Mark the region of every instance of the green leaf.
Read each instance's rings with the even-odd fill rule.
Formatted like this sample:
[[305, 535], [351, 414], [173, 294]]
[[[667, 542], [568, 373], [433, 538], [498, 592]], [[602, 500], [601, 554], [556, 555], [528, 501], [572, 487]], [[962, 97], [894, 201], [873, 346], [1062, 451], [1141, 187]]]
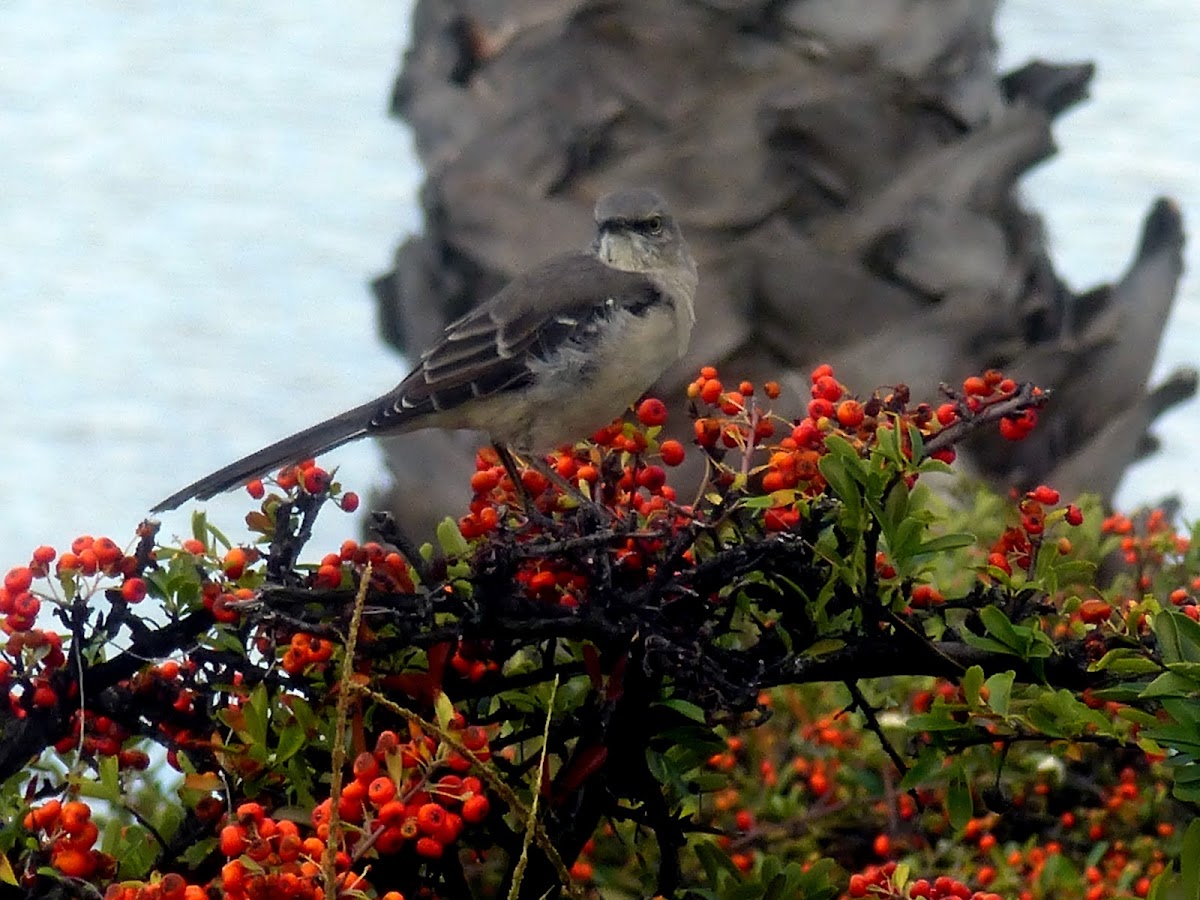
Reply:
[[1185, 897], [1189, 900], [1200, 900], [1200, 819], [1193, 819], [1186, 830], [1179, 858], [1181, 866], [1181, 879]]
[[261, 683], [251, 691], [248, 702], [244, 704], [245, 722], [248, 738], [247, 742], [254, 747], [265, 749], [267, 744], [269, 705], [266, 685]]
[[932, 777], [942, 771], [944, 754], [932, 749], [925, 749], [918, 757], [916, 761], [912, 764], [899, 785], [901, 790], [910, 790], [930, 781]]
[[279, 736], [279, 740], [275, 755], [277, 764], [285, 762], [303, 749], [306, 743], [306, 737], [304, 729], [297, 724], [293, 723], [283, 728]]
[[1143, 699], [1148, 699], [1166, 697], [1188, 697], [1194, 694], [1200, 687], [1193, 679], [1184, 677], [1176, 672], [1168, 671], [1155, 678], [1147, 687], [1140, 692], [1139, 697]]
[[[862, 507], [862, 496], [857, 483], [850, 474], [849, 466], [858, 464], [857, 456], [849, 465], [843, 457], [830, 453], [820, 458], [819, 469], [836, 497], [842, 502], [847, 520], [856, 522], [861, 517]], [[831, 435], [827, 440], [827, 444], [834, 439]]]
[[436, 536], [445, 556], [456, 557], [465, 555], [469, 549], [469, 545], [459, 529], [457, 522], [452, 517], [446, 517], [437, 525]]
[[1012, 688], [1015, 678], [1015, 672], [1010, 670], [990, 676], [985, 683], [989, 691], [988, 705], [995, 712], [1001, 715], [1007, 715]]
[[208, 858], [216, 850], [218, 839], [214, 837], [202, 839], [191, 844], [181, 853], [181, 859], [192, 869], [199, 869]]
[[963, 532], [943, 535], [921, 543], [914, 553], [913, 556], [924, 556], [945, 553], [965, 547], [973, 546], [977, 541], [977, 537], [969, 533]]
[[936, 711], [931, 713], [911, 716], [908, 720], [907, 724], [910, 729], [917, 731], [942, 732], [965, 730], [969, 730], [962, 724], [953, 720], [945, 710], [940, 714]]
[[951, 825], [956, 831], [964, 828], [973, 815], [974, 811], [970, 788], [965, 778], [960, 771], [953, 779], [948, 786], [947, 809]]
[[705, 714], [702, 708], [697, 705], [690, 702], [678, 699], [668, 699], [655, 704], [655, 706], [665, 707], [674, 711], [686, 718], [702, 725], [707, 725]]
[[1169, 610], [1165, 610], [1154, 617], [1153, 629], [1159, 642], [1162, 657], [1165, 663], [1192, 662], [1200, 662], [1200, 624], [1181, 614]]
[[981, 666], [973, 665], [963, 674], [961, 685], [968, 706], [975, 707], [980, 704], [980, 689], [984, 682], [984, 673]]
[[445, 730], [450, 730], [453, 721], [455, 716], [455, 710], [452, 702], [444, 692], [439, 692], [435, 698], [435, 712], [438, 725]]
[[[910, 422], [906, 422], [906, 428], [911, 450], [911, 459], [916, 460], [920, 460], [924, 455], [924, 440], [922, 435], [918, 428]], [[904, 465], [909, 465], [908, 460], [905, 460]]]
[[1027, 644], [1020, 639], [1013, 624], [1005, 614], [995, 605], [982, 608], [979, 612], [980, 619], [989, 633], [1004, 645], [1014, 651], [1020, 652]]
[[832, 638], [825, 638], [817, 641], [803, 651], [801, 655], [810, 658], [814, 658], [833, 653], [844, 648], [847, 644], [844, 640]]
[[1090, 667], [1090, 671], [1111, 671], [1115, 674], [1130, 675], [1137, 675], [1148, 674], [1161, 671], [1161, 667], [1144, 655], [1143, 651], [1128, 647], [1111, 649], [1096, 663]]
[[986, 637], [976, 635], [965, 628], [961, 633], [963, 642], [976, 649], [1009, 655], [1020, 656], [1016, 651], [999, 641]]

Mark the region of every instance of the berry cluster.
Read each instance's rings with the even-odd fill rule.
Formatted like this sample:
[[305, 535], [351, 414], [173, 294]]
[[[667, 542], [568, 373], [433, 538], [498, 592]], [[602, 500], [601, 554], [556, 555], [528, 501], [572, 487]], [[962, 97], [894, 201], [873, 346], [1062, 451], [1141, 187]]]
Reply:
[[[1047, 526], [1061, 520], [1071, 527], [1077, 527], [1083, 524], [1083, 513], [1077, 505], [1070, 504], [1064, 508], [1047, 513], [1047, 507], [1057, 506], [1060, 502], [1060, 493], [1044, 484], [1025, 494], [1019, 503], [1020, 525], [1007, 527], [990, 549], [987, 559], [987, 565], [1011, 576], [1015, 568], [1029, 572], [1034, 564], [1039, 549], [1043, 542]], [[1073, 548], [1070, 540], [1064, 536], [1057, 543], [1057, 551], [1063, 555], [1069, 554]]]
[[[306, 494], [314, 497], [327, 493], [332, 500], [346, 512], [351, 513], [357, 510], [360, 504], [359, 495], [353, 492], [342, 492], [339, 484], [335, 482], [332, 473], [317, 465], [315, 459], [306, 459], [294, 465], [287, 466], [278, 472], [273, 479], [275, 486], [286, 493], [299, 488]], [[260, 478], [248, 482], [245, 489], [254, 500], [262, 500], [266, 495], [266, 486]]]
[[870, 866], [864, 871], [851, 876], [845, 897], [855, 900], [869, 895], [880, 900], [940, 900], [1002, 900], [1001, 895], [981, 890], [973, 890], [964, 883], [949, 876], [939, 876], [932, 880], [922, 878], [907, 882], [896, 882], [898, 865], [894, 860], [879, 866]]
[[100, 835], [98, 826], [92, 819], [92, 810], [88, 804], [77, 800], [65, 802], [55, 799], [29, 811], [22, 820], [26, 830], [38, 837], [44, 850], [48, 852], [50, 865], [68, 877], [99, 880], [112, 877], [116, 869], [116, 859], [95, 849], [95, 845]]
[[[962, 385], [962, 396], [958, 398], [956, 403], [942, 405], [937, 412], [939, 421], [944, 425], [948, 425], [963, 414], [964, 409], [971, 414], [977, 414], [1014, 396], [1018, 389], [1017, 383], [996, 370], [989, 370], [981, 376], [971, 376], [965, 379]], [[1037, 409], [1027, 408], [1018, 413], [1000, 419], [999, 429], [1002, 436], [1009, 441], [1022, 441], [1036, 427], [1038, 420]], [[1035, 389], [1035, 396], [1041, 394], [1040, 390]]]
[[357, 583], [366, 566], [370, 564], [372, 571], [371, 589], [385, 593], [412, 593], [415, 587], [410, 566], [398, 552], [386, 549], [377, 542], [359, 543], [353, 540], [345, 540], [338, 552], [324, 555], [311, 580], [311, 586], [318, 589], [332, 589], [343, 588]]

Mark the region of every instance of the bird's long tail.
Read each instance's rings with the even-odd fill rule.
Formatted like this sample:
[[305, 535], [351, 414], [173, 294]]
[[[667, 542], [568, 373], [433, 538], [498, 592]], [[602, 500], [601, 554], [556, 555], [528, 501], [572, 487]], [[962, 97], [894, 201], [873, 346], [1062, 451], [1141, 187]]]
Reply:
[[265, 474], [274, 468], [299, 461], [326, 452], [365, 435], [369, 424], [380, 404], [380, 400], [374, 400], [281, 440], [226, 466], [183, 488], [152, 507], [151, 511], [156, 513], [172, 509], [193, 498], [204, 500]]

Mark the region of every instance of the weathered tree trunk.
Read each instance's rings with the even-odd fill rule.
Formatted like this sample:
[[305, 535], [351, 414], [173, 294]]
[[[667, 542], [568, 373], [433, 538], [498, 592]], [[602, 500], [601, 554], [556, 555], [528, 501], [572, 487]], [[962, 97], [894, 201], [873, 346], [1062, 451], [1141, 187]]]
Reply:
[[[1057, 391], [1035, 435], [1019, 446], [982, 441], [973, 452], [975, 470], [1000, 485], [1052, 482], [1067, 494], [1088, 490], [1111, 496], [1126, 466], [1152, 446], [1147, 427], [1163, 408], [1195, 392], [1195, 372], [1180, 372], [1159, 390], [1148, 390], [1150, 368], [1181, 269], [1180, 212], [1166, 199], [1154, 203], [1129, 271], [1118, 283], [1074, 296], [1054, 273], [1038, 217], [1020, 206], [1014, 184], [1026, 170], [1053, 153], [1052, 119], [1085, 96], [1092, 67], [1035, 62], [1004, 76], [996, 71], [993, 0], [417, 0], [411, 48], [396, 87], [393, 111], [412, 126], [427, 178], [423, 194], [427, 230], [399, 247], [394, 270], [376, 283], [388, 338], [405, 353], [418, 353], [444, 325], [520, 270], [553, 253], [585, 242], [596, 196], [619, 185], [657, 186], [672, 201], [701, 267], [699, 315], [690, 355], [660, 386], [663, 399], [680, 398], [699, 365], [715, 363], [731, 378], [782, 380], [792, 393], [780, 407], [802, 409], [810, 367], [828, 361], [852, 389], [905, 381], [917, 397], [935, 398], [938, 385], [994, 366]], [[432, 522], [462, 508], [465, 479], [478, 438], [431, 433], [398, 440], [388, 448], [398, 487], [391, 503], [411, 530], [427, 534]]]

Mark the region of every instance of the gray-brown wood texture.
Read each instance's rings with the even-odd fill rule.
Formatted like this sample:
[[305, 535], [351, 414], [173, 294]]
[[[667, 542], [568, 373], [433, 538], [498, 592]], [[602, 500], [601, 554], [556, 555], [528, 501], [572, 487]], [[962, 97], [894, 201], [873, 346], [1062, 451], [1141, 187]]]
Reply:
[[[1011, 73], [997, 72], [993, 0], [417, 0], [409, 50], [395, 88], [393, 112], [411, 125], [426, 175], [422, 198], [427, 225], [397, 250], [394, 269], [375, 283], [385, 335], [412, 358], [452, 320], [515, 274], [551, 254], [586, 242], [594, 199], [619, 186], [655, 186], [671, 201], [701, 268], [697, 323], [688, 357], [659, 386], [682, 431], [683, 387], [701, 364], [716, 364], [728, 378], [779, 379], [790, 391], [779, 407], [801, 409], [812, 365], [830, 361], [845, 384], [865, 392], [881, 384], [908, 383], [915, 398], [936, 399], [936, 386], [994, 366], [1057, 391], [1033, 436], [1019, 446], [988, 438], [974, 442], [967, 465], [997, 485], [1051, 483], [1068, 495], [1088, 490], [1110, 498], [1127, 466], [1154, 447], [1148, 428], [1162, 409], [1194, 394], [1197, 374], [1182, 370], [1154, 389], [1149, 374], [1180, 274], [1183, 233], [1180, 212], [1168, 199], [1153, 201], [1125, 276], [1078, 296], [1056, 276], [1038, 216], [1021, 205], [1016, 186], [1022, 174], [1054, 152], [1053, 118], [1086, 97], [1092, 66], [1034, 61]], [[426, 535], [439, 517], [463, 512], [476, 437], [425, 432], [388, 442], [388, 459], [398, 485], [389, 502], [412, 532]]]

